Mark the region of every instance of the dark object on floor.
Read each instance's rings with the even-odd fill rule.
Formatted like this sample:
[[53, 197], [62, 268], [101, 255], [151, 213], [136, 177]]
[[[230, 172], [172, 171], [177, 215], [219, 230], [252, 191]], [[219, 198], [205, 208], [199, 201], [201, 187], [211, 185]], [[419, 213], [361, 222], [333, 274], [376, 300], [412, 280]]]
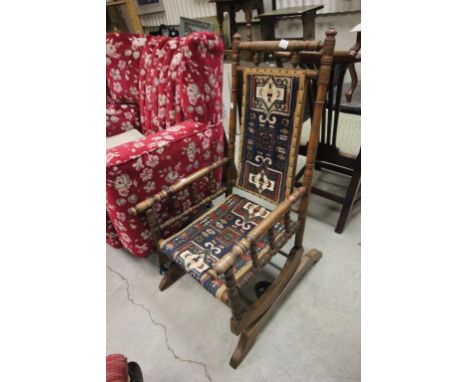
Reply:
[[142, 371], [139, 365], [135, 362], [129, 362], [128, 365], [128, 373], [130, 380], [130, 382], [143, 382], [143, 376]]
[[257, 297], [258, 298], [259, 298], [264, 294], [271, 284], [270, 282], [265, 281], [261, 281], [257, 283], [256, 283], [254, 287], [255, 293]]

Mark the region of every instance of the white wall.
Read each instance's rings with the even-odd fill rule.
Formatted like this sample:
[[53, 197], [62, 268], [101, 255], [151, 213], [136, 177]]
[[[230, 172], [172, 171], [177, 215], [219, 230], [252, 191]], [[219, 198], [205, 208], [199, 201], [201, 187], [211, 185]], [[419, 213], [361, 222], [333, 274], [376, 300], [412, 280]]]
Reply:
[[[161, 24], [170, 25], [179, 25], [179, 17], [198, 18], [205, 17], [216, 16], [216, 7], [214, 3], [209, 3], [208, 0], [161, 0], [164, 6], [165, 11], [153, 14], [145, 15], [141, 16], [142, 25], [147, 27], [156, 26]], [[330, 13], [356, 11], [361, 9], [361, 0], [276, 0], [278, 9], [296, 6], [324, 4], [324, 8], [317, 13]], [[236, 22], [245, 22], [245, 18], [243, 12], [236, 13]], [[272, 0], [264, 0], [265, 11], [272, 10]]]
[[[356, 37], [356, 33], [350, 32], [353, 27], [361, 22], [361, 17], [360, 12], [354, 11], [360, 9], [360, 0], [277, 0], [277, 7], [282, 8], [290, 6], [295, 6], [315, 4], [327, 4], [323, 10], [319, 12], [316, 18], [316, 38], [323, 40], [325, 36], [325, 31], [332, 26], [338, 30], [336, 49], [341, 50], [347, 50], [354, 44]], [[196, 18], [207, 17], [216, 15], [216, 9], [215, 5], [207, 0], [162, 0], [165, 11], [160, 13], [141, 16], [143, 26], [156, 26], [161, 24], [170, 25], [178, 25], [180, 16], [192, 18]], [[293, 38], [302, 36], [302, 23], [300, 19], [289, 19], [278, 21], [276, 29], [276, 37]], [[255, 23], [252, 29], [253, 40], [261, 40], [260, 26]], [[237, 12], [236, 19], [239, 22], [244, 22], [245, 18], [243, 12]], [[271, 10], [271, 0], [264, 0], [265, 10]], [[242, 36], [245, 36], [245, 28], [240, 25], [239, 30]], [[336, 12], [338, 11], [347, 13], [329, 14], [320, 14], [324, 12]], [[360, 63], [356, 68], [360, 79]], [[345, 81], [349, 81], [348, 77]]]
[[170, 25], [179, 25], [179, 21], [180, 17], [195, 18], [207, 17], [216, 15], [216, 7], [214, 3], [209, 3], [208, 0], [161, 0], [164, 6], [164, 12], [146, 15], [141, 16], [142, 25], [147, 27], [152, 26], [157, 26], [161, 24]]

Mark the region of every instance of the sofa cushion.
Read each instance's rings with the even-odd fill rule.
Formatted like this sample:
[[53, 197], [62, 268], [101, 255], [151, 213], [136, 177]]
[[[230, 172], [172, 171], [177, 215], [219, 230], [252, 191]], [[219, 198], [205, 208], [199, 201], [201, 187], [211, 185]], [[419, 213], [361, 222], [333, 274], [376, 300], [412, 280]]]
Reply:
[[127, 131], [111, 137], [106, 138], [106, 149], [112, 148], [120, 145], [126, 143], [132, 142], [145, 137], [142, 133], [135, 129], [132, 129]]
[[106, 135], [107, 137], [119, 134], [123, 132], [127, 131], [131, 129], [136, 129], [140, 130], [140, 115], [138, 106], [133, 104], [127, 104], [107, 102], [106, 107]]
[[147, 40], [146, 35], [141, 35], [121, 33], [108, 33], [106, 37], [106, 79], [111, 98], [116, 102], [129, 103], [138, 104], [138, 77], [141, 52]]

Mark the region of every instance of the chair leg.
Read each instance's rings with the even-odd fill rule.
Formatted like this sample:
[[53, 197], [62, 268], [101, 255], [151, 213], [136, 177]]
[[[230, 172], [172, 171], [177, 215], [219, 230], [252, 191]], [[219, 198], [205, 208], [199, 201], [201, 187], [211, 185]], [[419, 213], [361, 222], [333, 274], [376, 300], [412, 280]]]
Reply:
[[335, 230], [336, 233], [341, 234], [343, 231], [346, 223], [348, 219], [349, 215], [352, 210], [356, 196], [358, 190], [360, 185], [361, 179], [361, 154], [360, 152], [356, 161], [356, 166], [353, 172], [350, 183], [348, 187], [343, 205]]
[[322, 255], [320, 251], [314, 249], [301, 256], [301, 259], [298, 267], [286, 286], [283, 289], [269, 309], [256, 321], [248, 328], [242, 331], [238, 344], [232, 355], [230, 362], [230, 366], [235, 369], [238, 367], [253, 346], [257, 336], [280, 306], [294, 287], [297, 285], [303, 276], [313, 265], [319, 261]]
[[158, 261], [159, 265], [159, 272], [161, 276], [164, 276], [165, 274], [168, 270], [170, 266], [170, 260], [160, 252], [157, 252]]
[[240, 338], [237, 346], [233, 354], [229, 363], [233, 369], [237, 369], [237, 368], [243, 360], [253, 346], [255, 342], [258, 333], [246, 332], [245, 332], [240, 335]]
[[184, 275], [185, 275], [186, 271], [173, 262], [170, 266], [170, 267], [163, 277], [159, 285], [160, 292], [161, 291], [163, 291], [169, 287], [173, 284]]

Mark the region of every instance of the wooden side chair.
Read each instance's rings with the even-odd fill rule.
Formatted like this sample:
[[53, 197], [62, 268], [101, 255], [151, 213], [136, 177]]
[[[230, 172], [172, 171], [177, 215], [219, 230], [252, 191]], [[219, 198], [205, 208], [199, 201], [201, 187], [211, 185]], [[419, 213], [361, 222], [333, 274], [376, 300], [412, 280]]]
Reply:
[[[342, 208], [334, 232], [341, 234], [344, 230], [347, 221], [352, 210], [360, 201], [361, 169], [361, 149], [357, 155], [342, 152], [337, 145], [337, 141], [340, 112], [356, 115], [361, 115], [360, 106], [342, 105], [343, 84], [346, 72], [350, 70], [352, 84], [344, 96], [349, 103], [357, 86], [357, 75], [354, 67], [355, 63], [360, 62], [360, 58], [357, 54], [360, 48], [360, 39], [356, 43], [349, 51], [335, 51], [325, 102], [320, 129], [320, 134], [315, 163], [316, 169], [328, 169], [335, 173], [349, 177], [349, 182], [344, 196], [314, 186], [310, 189], [312, 193], [341, 204]], [[316, 69], [320, 66], [321, 56], [315, 52], [308, 52], [302, 51], [296, 59], [288, 52], [275, 52], [276, 66], [284, 67], [284, 61], [291, 60], [291, 65], [311, 69]], [[306, 119], [313, 116], [313, 100], [317, 92], [317, 82], [312, 80], [307, 90], [310, 106], [306, 111]], [[300, 142], [299, 155], [307, 155], [308, 147], [307, 142]], [[302, 167], [296, 177], [296, 186], [299, 186], [306, 167]]]
[[[227, 157], [220, 160], [177, 182], [167, 189], [138, 204], [128, 212], [134, 215], [145, 214], [151, 227], [160, 260], [169, 259], [172, 264], [159, 284], [162, 291], [188, 272], [207, 290], [231, 309], [231, 331], [241, 337], [229, 363], [236, 369], [253, 345], [257, 335], [304, 273], [321, 258], [321, 253], [314, 249], [305, 252], [303, 243], [308, 202], [320, 129], [321, 116], [333, 58], [336, 31], [330, 28], [324, 41], [289, 41], [288, 45], [281, 47], [298, 56], [300, 51], [321, 51], [321, 64], [317, 70], [288, 69], [239, 66], [239, 51], [253, 52], [259, 56], [279, 50], [278, 41], [240, 42], [239, 33], [233, 36], [231, 105]], [[294, 189], [294, 179], [308, 83], [314, 78], [318, 82], [303, 185]], [[277, 254], [281, 254], [287, 258], [276, 279], [256, 301], [251, 301], [243, 291], [245, 284]], [[164, 222], [158, 221], [157, 210], [153, 206], [184, 191], [191, 193], [195, 202], [191, 208], [179, 211], [179, 216]], [[166, 238], [160, 237], [165, 228], [182, 218], [195, 214], [198, 208], [223, 194], [227, 195], [225, 201], [204, 214], [173, 236]], [[237, 84], [239, 75], [243, 75], [243, 82], [239, 162], [237, 168], [234, 163], [236, 126]], [[211, 195], [198, 201], [195, 189], [195, 183], [208, 176]], [[234, 186], [277, 207], [271, 211], [260, 204], [233, 192]], [[224, 166], [224, 179], [218, 187], [214, 171]], [[293, 236], [295, 241], [288, 253], [283, 248]]]
[[[361, 148], [357, 155], [342, 152], [337, 145], [337, 140], [340, 112], [361, 115], [361, 109], [341, 104], [344, 78], [347, 70], [354, 64], [361, 61], [354, 50], [348, 51], [335, 51], [325, 103], [324, 112], [322, 116], [319, 141], [315, 166], [320, 169], [324, 168], [345, 176], [350, 179], [344, 196], [329, 192], [318, 187], [312, 187], [311, 192], [343, 205], [334, 232], [341, 234], [344, 230], [350, 214], [360, 200], [361, 170]], [[300, 56], [301, 66], [308, 68], [318, 68], [320, 64], [320, 57], [314, 53], [303, 52]], [[308, 90], [311, 100], [315, 96], [317, 84], [312, 82]], [[298, 152], [302, 155], [306, 155], [308, 146], [301, 146]], [[349, 88], [347, 98], [351, 98], [356, 86]], [[313, 117], [314, 110], [311, 104], [310, 113]], [[303, 175], [301, 171], [297, 178]]]

